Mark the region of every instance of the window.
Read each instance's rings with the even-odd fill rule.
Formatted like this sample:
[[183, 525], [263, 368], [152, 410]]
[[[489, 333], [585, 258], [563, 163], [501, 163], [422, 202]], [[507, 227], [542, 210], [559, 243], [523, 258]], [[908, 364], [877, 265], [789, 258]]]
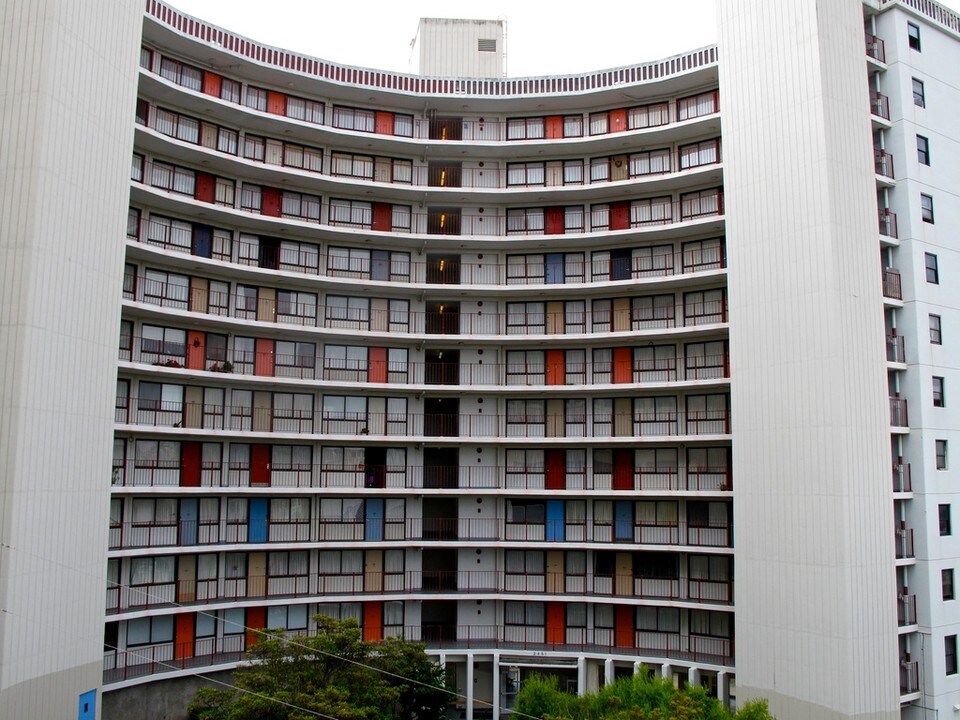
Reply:
[[277, 321], [296, 324], [313, 324], [316, 318], [317, 298], [316, 294], [299, 291], [282, 291], [277, 292]]
[[936, 469], [941, 470], [947, 469], [947, 440], [941, 439], [937, 439], [935, 442], [935, 449]]
[[544, 118], [540, 117], [534, 117], [532, 118], [511, 118], [507, 120], [507, 140], [543, 139], [545, 136], [545, 125]]
[[910, 49], [920, 52], [921, 51], [920, 30], [918, 26], [912, 23], [907, 23], [908, 39], [908, 44]]
[[173, 641], [174, 619], [172, 615], [132, 619], [127, 622], [127, 647], [155, 644]]
[[925, 90], [923, 81], [913, 78], [912, 80], [913, 98], [914, 104], [919, 107], [924, 108], [925, 106]]
[[679, 121], [688, 120], [717, 112], [718, 106], [718, 92], [712, 91], [693, 96], [677, 99], [677, 113]]
[[286, 104], [286, 115], [291, 118], [317, 124], [323, 124], [324, 112], [324, 104], [322, 103], [292, 96], [288, 96]]
[[933, 376], [932, 381], [932, 387], [933, 407], [945, 407], [944, 377], [938, 376]]
[[246, 90], [245, 104], [249, 107], [264, 112], [267, 110], [267, 102], [268, 94], [266, 90], [250, 86]]
[[928, 138], [918, 135], [916, 136], [917, 142], [918, 161], [922, 164], [928, 166], [931, 164], [930, 160], [929, 143]]
[[929, 336], [931, 344], [942, 344], [941, 322], [941, 318], [939, 315], [929, 314]]
[[718, 138], [683, 146], [678, 149], [679, 154], [680, 168], [685, 169], [716, 163], [720, 161], [720, 147]]
[[281, 213], [283, 217], [293, 218], [313, 222], [320, 222], [320, 216], [321, 198], [318, 196], [288, 191], [282, 192], [282, 206]]
[[920, 194], [921, 215], [922, 221], [932, 224], [934, 223], [933, 200], [932, 196], [924, 194]]
[[940, 536], [948, 536], [952, 534], [951, 519], [951, 508], [950, 504], [939, 504], [938, 507], [939, 531]]
[[942, 599], [945, 601], [955, 599], [954, 586], [954, 572], [953, 568], [941, 569], [941, 577]]
[[330, 214], [329, 221], [330, 225], [353, 225], [370, 227], [372, 223], [372, 207], [370, 203], [338, 199], [330, 199]]
[[925, 262], [926, 282], [934, 284], [939, 284], [938, 269], [938, 260], [936, 255], [931, 253], [925, 253]]
[[957, 652], [957, 635], [950, 635], [945, 637], [944, 643], [945, 673], [948, 675], [954, 675], [958, 673]]
[[333, 127], [364, 132], [375, 132], [375, 114], [373, 111], [339, 106], [335, 106], [333, 114]]

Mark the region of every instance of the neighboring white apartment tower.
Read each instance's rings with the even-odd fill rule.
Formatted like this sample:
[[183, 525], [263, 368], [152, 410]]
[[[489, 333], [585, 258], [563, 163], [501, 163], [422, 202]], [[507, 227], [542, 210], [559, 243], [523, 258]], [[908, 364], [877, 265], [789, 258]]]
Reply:
[[108, 505], [109, 450], [113, 433], [113, 396], [125, 208], [129, 193], [127, 170], [133, 135], [130, 119], [136, 96], [136, 65], [143, 6], [135, 1], [74, 3], [63, 0], [14, 0], [0, 5], [0, 716], [7, 718], [97, 718], [102, 671], [102, 636], [105, 524]]
[[417, 42], [419, 46], [419, 75], [424, 76], [460, 78], [501, 78], [506, 76], [506, 22], [502, 20], [431, 18], [420, 18], [417, 35]]

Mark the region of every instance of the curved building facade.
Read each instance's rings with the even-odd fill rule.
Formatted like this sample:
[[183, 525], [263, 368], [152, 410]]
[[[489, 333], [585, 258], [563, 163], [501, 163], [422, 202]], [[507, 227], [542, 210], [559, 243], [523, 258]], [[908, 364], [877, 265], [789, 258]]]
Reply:
[[[0, 326], [9, 347], [34, 348], [9, 368], [39, 368], [68, 385], [4, 373], [4, 407], [23, 434], [0, 432], [5, 471], [0, 483], [0, 686], [0, 707], [24, 716], [54, 716], [61, 697], [40, 698], [44, 677], [63, 677], [67, 701], [81, 693], [81, 719], [97, 717], [94, 688], [99, 651], [100, 548], [107, 506], [103, 483], [110, 419], [102, 385], [115, 381], [102, 690], [140, 700], [164, 681], [235, 668], [266, 627], [308, 634], [316, 614], [357, 618], [368, 641], [397, 636], [422, 642], [450, 671], [460, 695], [452, 711], [466, 718], [505, 716], [529, 673], [551, 671], [571, 690], [586, 692], [643, 666], [676, 682], [701, 684], [727, 703], [763, 695], [781, 717], [914, 718], [960, 701], [954, 592], [948, 449], [954, 430], [950, 345], [955, 325], [949, 242], [935, 235], [959, 216], [951, 109], [960, 99], [941, 70], [957, 52], [960, 20], [929, 0], [770, 3], [723, 0], [719, 44], [655, 62], [585, 74], [529, 78], [423, 77], [340, 65], [266, 46], [147, 0], [136, 78], [91, 74], [85, 97], [109, 76], [111, 107], [129, 107], [132, 121], [96, 144], [74, 140], [78, 188], [89, 166], [96, 197], [77, 204], [52, 191], [31, 210], [60, 229], [19, 220], [10, 201], [51, 165], [41, 156], [4, 175], [4, 228], [45, 252], [48, 239], [78, 236], [114, 264], [73, 284], [74, 254], [58, 246], [56, 283], [74, 289], [78, 302], [5, 304]], [[98, 628], [64, 660], [41, 638], [30, 663], [19, 663], [32, 639], [8, 623], [36, 595], [50, 618], [76, 594], [72, 624]], [[68, 317], [82, 339], [116, 337], [118, 344], [48, 367], [51, 346], [15, 333]], [[42, 387], [92, 410], [82, 429], [58, 405], [45, 417], [10, 400], [22, 387]], [[42, 507], [61, 535], [46, 538], [66, 553], [43, 552], [19, 519]], [[60, 137], [58, 127], [39, 124], [26, 101], [3, 115], [4, 125]], [[106, 232], [111, 200], [128, 214], [123, 249], [106, 247]], [[24, 461], [61, 434], [77, 446], [46, 458], [36, 481]], [[52, 503], [48, 489], [72, 471], [90, 482]], [[24, 275], [19, 256], [1, 242], [5, 285]], [[129, 179], [96, 158], [121, 162], [132, 148]], [[66, 564], [87, 577], [87, 591], [58, 570]], [[99, 326], [77, 310], [95, 304]], [[784, 27], [810, 42], [784, 42]]]

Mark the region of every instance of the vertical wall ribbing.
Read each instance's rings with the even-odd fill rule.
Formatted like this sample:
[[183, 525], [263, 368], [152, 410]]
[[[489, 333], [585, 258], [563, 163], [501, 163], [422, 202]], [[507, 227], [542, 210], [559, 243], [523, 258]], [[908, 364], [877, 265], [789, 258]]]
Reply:
[[858, 0], [723, 1], [720, 14], [729, 265], [735, 489], [738, 697], [766, 696], [779, 717], [896, 717], [898, 698], [892, 499], [876, 210], [861, 4]]
[[113, 389], [126, 207], [142, 5], [136, 1], [13, 0], [0, 5], [0, 611], [0, 713], [6, 718], [76, 717], [78, 694], [100, 686]]

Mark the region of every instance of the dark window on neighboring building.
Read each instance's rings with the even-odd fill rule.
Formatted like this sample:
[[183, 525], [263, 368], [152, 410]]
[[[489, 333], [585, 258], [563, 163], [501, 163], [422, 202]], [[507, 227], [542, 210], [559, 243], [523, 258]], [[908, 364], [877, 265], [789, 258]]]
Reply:
[[920, 30], [919, 26], [909, 22], [907, 26], [908, 32], [908, 43], [911, 50], [921, 51]]
[[932, 196], [924, 194], [920, 194], [921, 217], [924, 222], [933, 224], [934, 222], [933, 200]]
[[937, 255], [930, 253], [925, 253], [925, 268], [926, 280], [928, 283], [939, 284], [938, 265]]
[[954, 675], [958, 673], [957, 654], [957, 635], [950, 635], [945, 637], [944, 649], [945, 665], [945, 673], [948, 675]]
[[925, 106], [925, 90], [923, 81], [913, 78], [912, 80], [913, 98], [914, 104], [919, 107], [924, 108]]
[[941, 569], [942, 600], [952, 600], [955, 598], [954, 589], [954, 572], [953, 568]]
[[930, 344], [942, 344], [941, 322], [941, 318], [939, 315], [929, 314], [929, 328]]
[[932, 389], [933, 407], [945, 407], [945, 394], [944, 389], [945, 385], [943, 376], [933, 376], [932, 381]]
[[936, 469], [941, 470], [947, 469], [947, 440], [937, 439], [935, 442], [935, 449]]
[[948, 536], [952, 534], [951, 519], [951, 508], [950, 504], [940, 504], [938, 507], [939, 529], [939, 534], [942, 536]]
[[923, 136], [918, 135], [916, 136], [917, 142], [918, 161], [922, 164], [928, 166], [931, 164], [930, 160], [929, 139]]

